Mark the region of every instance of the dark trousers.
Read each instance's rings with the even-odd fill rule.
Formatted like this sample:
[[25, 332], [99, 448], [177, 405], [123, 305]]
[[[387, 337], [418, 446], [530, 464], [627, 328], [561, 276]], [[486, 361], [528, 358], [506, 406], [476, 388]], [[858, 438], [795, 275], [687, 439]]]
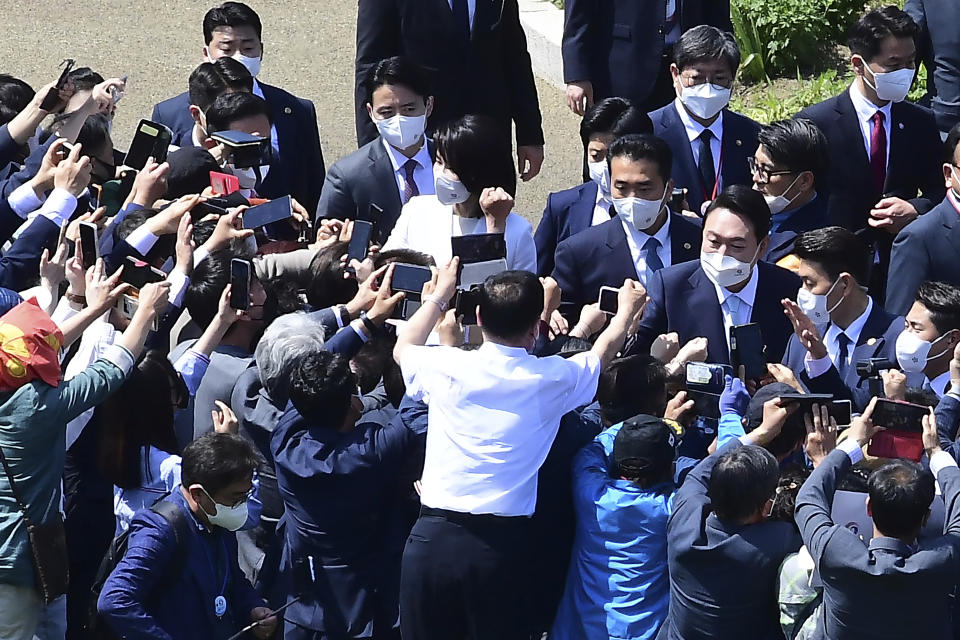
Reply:
[[525, 618], [528, 572], [529, 519], [458, 513], [424, 507], [408, 539], [403, 556], [401, 577], [400, 610], [402, 638], [412, 640], [517, 640], [530, 637]]

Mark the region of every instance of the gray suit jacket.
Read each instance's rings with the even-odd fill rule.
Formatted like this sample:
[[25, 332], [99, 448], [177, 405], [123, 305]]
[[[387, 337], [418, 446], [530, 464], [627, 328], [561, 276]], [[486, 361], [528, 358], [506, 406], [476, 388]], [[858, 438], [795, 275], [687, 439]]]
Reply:
[[921, 543], [920, 549], [911, 548], [898, 539], [883, 537], [873, 539], [868, 546], [846, 527], [831, 521], [831, 506], [838, 481], [851, 467], [850, 457], [843, 451], [838, 449], [830, 453], [805, 482], [797, 498], [796, 518], [805, 544], [816, 564], [824, 585], [823, 629], [827, 638], [862, 639], [866, 640], [916, 638], [928, 640], [952, 638], [949, 597], [960, 575], [960, 470], [954, 466], [943, 468], [938, 475], [946, 507], [945, 536]]

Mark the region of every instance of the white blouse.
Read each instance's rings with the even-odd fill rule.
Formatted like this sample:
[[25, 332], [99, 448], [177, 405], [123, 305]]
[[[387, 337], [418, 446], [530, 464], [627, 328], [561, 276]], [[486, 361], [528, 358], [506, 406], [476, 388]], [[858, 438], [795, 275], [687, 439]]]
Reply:
[[[438, 265], [445, 265], [452, 257], [451, 237], [472, 234], [487, 233], [486, 218], [469, 219], [454, 215], [454, 206], [441, 204], [434, 194], [412, 197], [403, 208], [396, 224], [382, 250], [407, 248], [433, 256]], [[526, 270], [536, 273], [537, 258], [531, 223], [512, 211], [506, 219], [505, 234], [507, 268], [511, 270]]]

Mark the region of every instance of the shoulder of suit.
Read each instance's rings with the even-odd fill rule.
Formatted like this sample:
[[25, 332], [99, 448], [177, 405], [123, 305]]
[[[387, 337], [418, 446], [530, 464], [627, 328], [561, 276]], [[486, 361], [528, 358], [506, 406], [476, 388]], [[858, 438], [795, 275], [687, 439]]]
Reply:
[[916, 103], [908, 101], [903, 101], [892, 105], [891, 110], [896, 109], [897, 115], [901, 117], [914, 118], [921, 120], [929, 120], [935, 124], [934, 114], [931, 109]]
[[592, 181], [548, 194], [548, 200], [551, 207], [556, 207], [560, 208], [567, 207], [581, 198], [585, 191], [589, 189], [593, 183]]
[[259, 83], [264, 94], [264, 98], [269, 102], [279, 103], [299, 109], [310, 110], [314, 108], [312, 101], [297, 96], [281, 88], [263, 83]]
[[743, 125], [752, 129], [760, 130], [759, 129], [761, 125], [759, 123], [745, 115], [731, 110], [727, 110], [724, 116], [730, 124], [735, 124]]
[[582, 252], [591, 248], [604, 244], [610, 229], [609, 225], [620, 224], [619, 218], [611, 218], [611, 220], [587, 228], [566, 238], [559, 243], [558, 250], [562, 247], [577, 252]]
[[831, 110], [833, 110], [843, 94], [840, 94], [806, 107], [796, 114], [794, 117], [799, 118], [804, 118], [816, 121], [817, 119], [822, 117]]
[[696, 220], [687, 216], [671, 211], [671, 234], [675, 229], [699, 235], [702, 233], [702, 223], [700, 223]]
[[156, 104], [154, 108], [155, 110], [182, 109], [184, 104], [189, 105], [189, 96], [187, 92], [185, 92], [178, 95], [171, 97]]
[[785, 282], [799, 287], [802, 279], [793, 272], [771, 263], [761, 261], [756, 264], [762, 275], [765, 271], [769, 277], [781, 279]]

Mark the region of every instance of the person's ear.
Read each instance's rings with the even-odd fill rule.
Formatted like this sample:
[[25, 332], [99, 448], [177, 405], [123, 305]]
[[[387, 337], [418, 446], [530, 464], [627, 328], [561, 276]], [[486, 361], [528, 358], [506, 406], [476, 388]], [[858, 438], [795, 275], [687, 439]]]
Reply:
[[366, 107], [369, 116], [374, 122], [376, 119], [373, 113], [373, 108], [371, 103], [367, 102]]
[[208, 46], [204, 45], [201, 50], [201, 55], [204, 62], [213, 62], [213, 60], [210, 56]]
[[432, 114], [434, 106], [434, 96], [429, 96], [426, 101], [426, 106], [425, 115], [428, 119]]
[[800, 193], [806, 192], [812, 190], [815, 186], [816, 179], [812, 171], [805, 171], [800, 174], [797, 184]]
[[869, 495], [867, 495], [865, 503], [866, 511], [867, 515], [872, 519], [873, 516], [872, 511], [871, 501]]
[[682, 84], [680, 80], [680, 71], [676, 63], [671, 63], [670, 70], [671, 75], [676, 95], [680, 96], [682, 89]]
[[772, 515], [772, 511], [774, 504], [774, 498], [769, 498], [763, 505], [761, 509], [761, 520], [767, 519]]
[[948, 163], [944, 163], [942, 166], [942, 171], [944, 178], [945, 182], [945, 186], [948, 190], [952, 188], [952, 178], [953, 176], [952, 165]]
[[850, 59], [851, 65], [856, 75], [861, 76], [865, 75], [864, 68], [866, 64], [865, 60], [858, 54], [853, 54]]
[[770, 240], [769, 238], [769, 234], [763, 238], [763, 239], [759, 244], [757, 253], [756, 258], [756, 263], [759, 263], [766, 254], [769, 244]]
[[478, 326], [482, 328], [483, 324], [479, 305], [478, 304], [475, 311], [476, 313], [477, 323], [477, 327]]
[[926, 513], [923, 517], [921, 523], [921, 528], [925, 527], [927, 524], [931, 515], [931, 511], [929, 508]]
[[203, 127], [204, 123], [202, 121], [202, 110], [196, 105], [191, 104], [188, 108], [189, 112], [196, 125], [197, 124]]

